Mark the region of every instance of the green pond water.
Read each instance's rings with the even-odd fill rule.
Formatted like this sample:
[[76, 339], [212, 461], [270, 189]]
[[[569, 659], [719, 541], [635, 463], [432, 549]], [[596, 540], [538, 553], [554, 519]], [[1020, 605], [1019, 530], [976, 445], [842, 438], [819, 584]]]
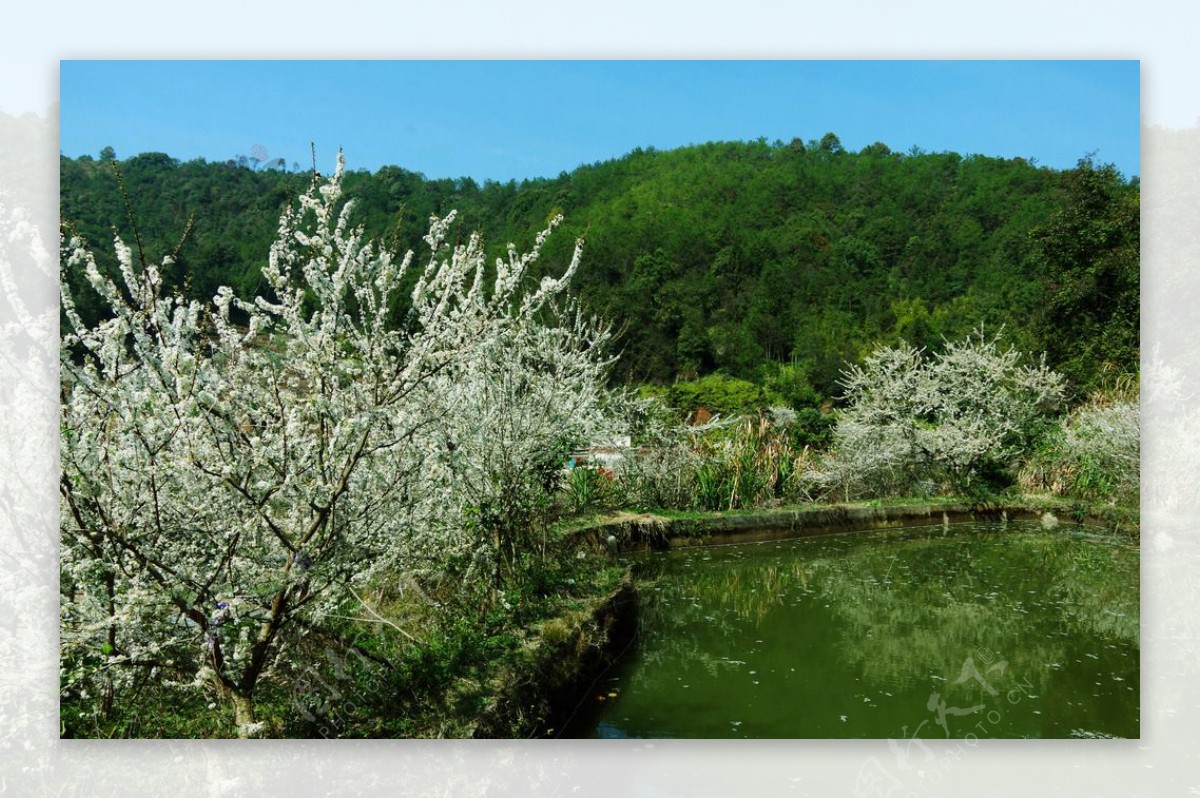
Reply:
[[619, 664], [600, 678], [561, 735], [567, 737], [797, 738], [889, 738], [897, 740], [984, 737], [1139, 737], [1139, 553], [1135, 542], [1077, 528], [1043, 529], [1037, 523], [996, 523], [829, 535], [764, 543], [688, 549], [635, 557], [641, 599], [638, 640]]

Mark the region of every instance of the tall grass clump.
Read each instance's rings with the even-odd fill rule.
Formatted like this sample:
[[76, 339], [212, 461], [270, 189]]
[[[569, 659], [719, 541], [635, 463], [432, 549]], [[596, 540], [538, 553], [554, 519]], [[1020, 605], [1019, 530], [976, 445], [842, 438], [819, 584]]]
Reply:
[[619, 471], [630, 505], [644, 509], [664, 508], [708, 511], [763, 507], [810, 499], [803, 479], [811, 459], [808, 447], [801, 443], [803, 436], [798, 430], [794, 411], [786, 408], [773, 408], [759, 415], [714, 420], [704, 425], [676, 427], [662, 431], [653, 443], [634, 452]]
[[1135, 391], [1114, 394], [1099, 393], [1067, 415], [1026, 464], [1021, 473], [1021, 487], [1031, 491], [1047, 491], [1077, 500], [1131, 506], [1138, 505], [1140, 485], [1140, 410]]

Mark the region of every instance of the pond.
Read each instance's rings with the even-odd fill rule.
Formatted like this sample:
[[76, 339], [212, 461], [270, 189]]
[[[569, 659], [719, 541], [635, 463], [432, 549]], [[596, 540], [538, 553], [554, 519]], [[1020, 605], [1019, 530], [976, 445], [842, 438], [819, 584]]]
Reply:
[[597, 681], [561, 735], [565, 737], [748, 738], [1046, 738], [1139, 736], [1139, 553], [1135, 542], [1080, 528], [1043, 529], [1037, 522], [1009, 522], [828, 535], [764, 543], [685, 549], [635, 557], [641, 597], [638, 640], [620, 663]]

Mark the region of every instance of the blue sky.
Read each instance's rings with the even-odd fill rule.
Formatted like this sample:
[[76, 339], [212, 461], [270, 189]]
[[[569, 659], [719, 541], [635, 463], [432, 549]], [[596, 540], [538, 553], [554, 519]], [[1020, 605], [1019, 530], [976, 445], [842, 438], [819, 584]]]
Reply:
[[1133, 61], [580, 61], [62, 61], [60, 76], [61, 152], [67, 156], [93, 155], [110, 144], [121, 157], [157, 150], [181, 159], [224, 160], [265, 150], [269, 157], [311, 165], [310, 141], [316, 144], [318, 166], [328, 167], [342, 146], [350, 168], [376, 169], [390, 163], [436, 178], [470, 176], [480, 181], [551, 177], [582, 164], [618, 157], [639, 146], [663, 149], [708, 141], [817, 139], [832, 130], [851, 151], [880, 140], [895, 150], [951, 151], [1036, 159], [1042, 165], [1066, 169], [1089, 152], [1130, 176], [1139, 174], [1139, 63]]

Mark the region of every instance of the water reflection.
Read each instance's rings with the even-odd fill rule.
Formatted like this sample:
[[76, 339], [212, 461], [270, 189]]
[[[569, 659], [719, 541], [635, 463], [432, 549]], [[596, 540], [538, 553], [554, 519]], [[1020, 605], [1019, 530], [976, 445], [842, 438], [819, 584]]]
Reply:
[[639, 565], [644, 579], [641, 646], [598, 692], [588, 717], [580, 720], [570, 734], [607, 736], [758, 737], [894, 737], [928, 722], [934, 734], [955, 737], [978, 718], [1002, 716], [985, 734], [1003, 737], [1065, 737], [1076, 731], [1136, 737], [1138, 729], [1138, 551], [1134, 545], [1100, 536], [1042, 530], [1034, 525], [1010, 524], [932, 528], [871, 535], [848, 535], [672, 552], [644, 558]]

